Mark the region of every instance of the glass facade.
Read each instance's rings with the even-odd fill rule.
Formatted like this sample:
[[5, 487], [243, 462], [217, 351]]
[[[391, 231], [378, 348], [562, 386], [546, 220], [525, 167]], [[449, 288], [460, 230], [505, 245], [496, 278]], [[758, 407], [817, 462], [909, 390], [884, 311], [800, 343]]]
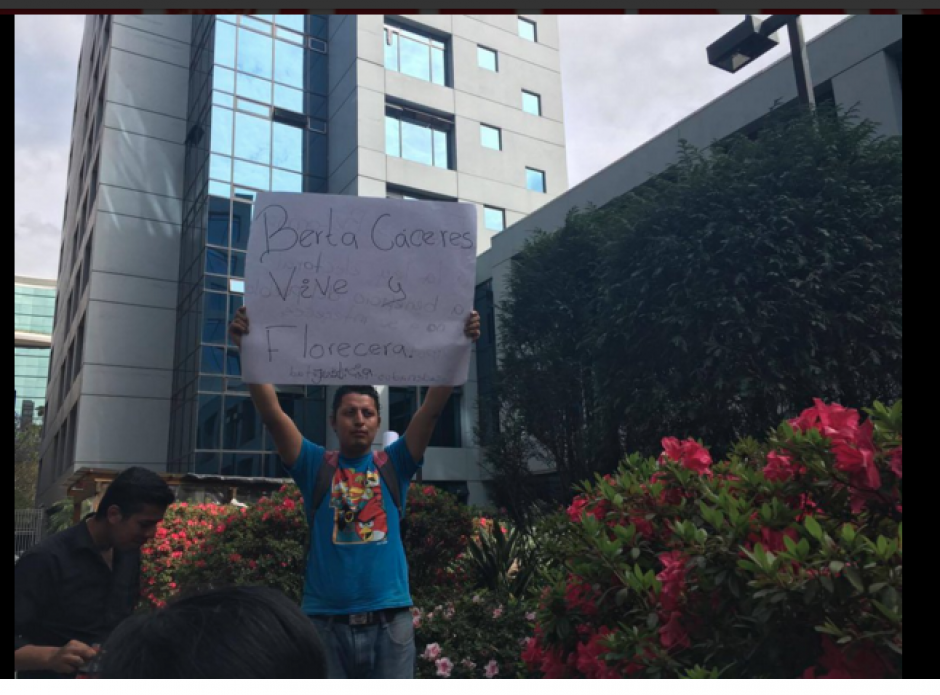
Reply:
[[[15, 412], [19, 415], [31, 416], [34, 422], [41, 423], [39, 408], [45, 407], [50, 355], [50, 347], [19, 343], [15, 345]], [[14, 320], [16, 332], [28, 333], [51, 338], [53, 327], [56, 292], [54, 287], [46, 288], [15, 283], [15, 307]]]
[[[245, 262], [253, 203], [258, 191], [325, 192], [327, 172], [327, 19], [318, 15], [220, 15], [193, 19], [183, 233], [181, 253], [170, 446], [170, 471], [195, 473], [284, 477], [273, 443], [263, 427], [241, 377], [240, 355], [227, 338], [227, 323], [243, 302]], [[292, 416], [306, 438], [324, 442], [326, 422], [324, 387], [281, 387], [279, 397], [286, 413]]]

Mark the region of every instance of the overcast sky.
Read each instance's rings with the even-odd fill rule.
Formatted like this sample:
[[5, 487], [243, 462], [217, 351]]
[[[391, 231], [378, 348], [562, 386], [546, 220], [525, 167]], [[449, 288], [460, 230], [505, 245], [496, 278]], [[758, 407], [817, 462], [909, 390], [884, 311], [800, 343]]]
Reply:
[[[785, 31], [780, 34], [780, 46], [734, 76], [707, 65], [705, 47], [743, 19], [740, 15], [696, 16], [643, 15], [569, 16], [559, 17], [569, 184], [573, 186], [613, 162], [787, 54], [789, 50]], [[84, 25], [84, 16], [51, 16], [32, 15], [15, 17], [15, 275], [56, 278], [77, 64]], [[844, 15], [808, 15], [802, 19], [807, 40], [845, 19]]]

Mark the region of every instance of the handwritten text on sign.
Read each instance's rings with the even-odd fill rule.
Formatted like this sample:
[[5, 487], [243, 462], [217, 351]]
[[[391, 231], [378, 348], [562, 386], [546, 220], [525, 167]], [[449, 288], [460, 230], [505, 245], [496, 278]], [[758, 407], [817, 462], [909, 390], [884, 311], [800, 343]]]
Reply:
[[476, 218], [474, 206], [468, 204], [364, 198], [312, 194], [260, 193], [254, 207], [246, 268], [245, 304], [251, 329], [242, 346], [242, 369], [246, 383], [321, 384], [459, 385], [467, 380], [471, 345], [462, 330], [471, 311], [475, 280]]

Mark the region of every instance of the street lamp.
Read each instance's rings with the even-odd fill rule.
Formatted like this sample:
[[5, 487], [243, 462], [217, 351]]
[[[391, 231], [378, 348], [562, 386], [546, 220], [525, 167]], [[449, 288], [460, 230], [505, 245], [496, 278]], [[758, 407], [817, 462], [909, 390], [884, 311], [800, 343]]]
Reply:
[[710, 64], [732, 73], [737, 71], [765, 53], [778, 44], [774, 34], [785, 25], [788, 29], [792, 58], [800, 101], [814, 109], [815, 99], [800, 16], [801, 15], [774, 15], [763, 21], [747, 15], [744, 21], [721, 37], [707, 48], [708, 59]]

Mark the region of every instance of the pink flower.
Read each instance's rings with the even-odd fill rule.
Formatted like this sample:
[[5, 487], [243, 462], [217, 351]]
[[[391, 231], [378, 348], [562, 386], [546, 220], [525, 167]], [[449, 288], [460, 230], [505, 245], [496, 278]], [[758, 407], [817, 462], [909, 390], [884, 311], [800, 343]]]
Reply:
[[579, 522], [589, 501], [583, 496], [578, 496], [573, 500], [571, 505], [568, 507], [567, 512], [569, 519], [574, 522]]
[[475, 604], [479, 604], [482, 600], [480, 596], [478, 595], [474, 595], [471, 601]]
[[471, 671], [476, 668], [476, 663], [472, 661], [468, 658], [464, 658], [461, 663], [463, 667]]
[[435, 662], [437, 669], [436, 675], [440, 677], [450, 677], [453, 665], [449, 658], [445, 658], [437, 659]]
[[289, 499], [285, 499], [287, 500], [284, 500], [283, 505], [286, 509], [290, 510], [294, 509], [296, 505], [293, 500]]
[[712, 464], [712, 460], [707, 450], [691, 438], [681, 442], [675, 437], [667, 437], [661, 441], [664, 451], [659, 460], [661, 465], [669, 460], [679, 463], [686, 468], [697, 472], [702, 475], [711, 475], [710, 467]]
[[527, 612], [525, 616], [526, 620], [530, 622], [535, 622], [535, 621], [537, 617], [535, 612]]
[[900, 479], [902, 478], [902, 446], [899, 446], [892, 454], [890, 462], [890, 467], [893, 473]]
[[667, 649], [671, 649], [674, 647], [680, 647], [689, 648], [691, 645], [688, 633], [684, 629], [680, 622], [681, 613], [677, 612], [672, 612], [667, 623], [659, 630], [662, 645]]
[[493, 618], [496, 619], [500, 618], [503, 613], [503, 608], [500, 606], [493, 611]]
[[499, 673], [498, 663], [494, 660], [490, 660], [487, 664], [485, 668], [485, 677], [491, 679]]
[[427, 645], [425, 651], [421, 657], [429, 661], [433, 661], [439, 657], [441, 653], [441, 649], [439, 643], [434, 643]]
[[[673, 461], [678, 462], [682, 457], [682, 447], [678, 439], [674, 437], [667, 437], [662, 439], [661, 443], [664, 450], [664, 456], [667, 457]], [[659, 460], [662, 461], [663, 457], [662, 455]]]
[[804, 433], [810, 429], [816, 429], [833, 442], [854, 440], [858, 427], [859, 413], [853, 409], [847, 409], [838, 404], [826, 405], [822, 400], [814, 398], [814, 407], [804, 410], [798, 418], [789, 421], [790, 425]]
[[802, 473], [807, 470], [803, 467], [794, 465], [791, 461], [789, 457], [774, 452], [770, 452], [767, 457], [767, 464], [763, 471], [765, 478], [769, 481], [774, 481], [785, 482], [791, 480], [798, 473]]

